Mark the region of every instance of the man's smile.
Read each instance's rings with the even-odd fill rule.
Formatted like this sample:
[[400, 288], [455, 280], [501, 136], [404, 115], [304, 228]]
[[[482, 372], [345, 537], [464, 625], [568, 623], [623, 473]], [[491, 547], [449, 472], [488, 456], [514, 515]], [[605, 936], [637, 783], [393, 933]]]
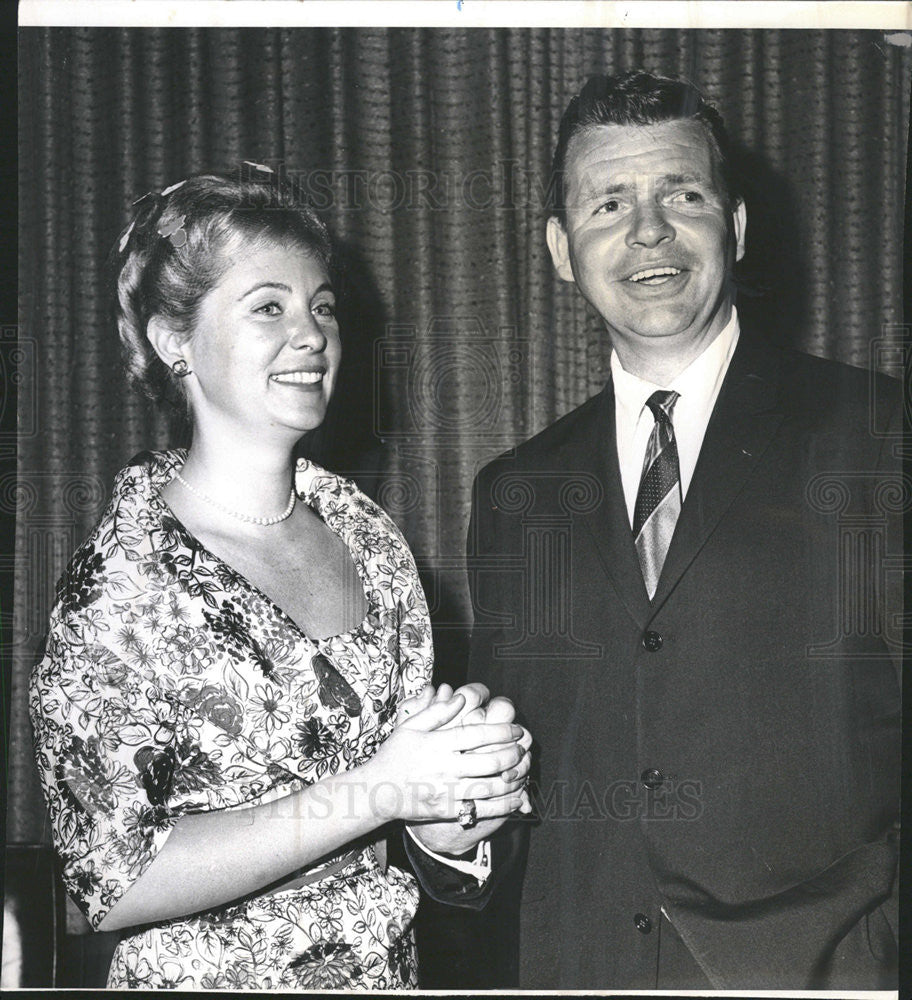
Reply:
[[682, 269], [672, 266], [660, 266], [642, 269], [635, 272], [625, 280], [638, 284], [643, 283], [649, 285], [663, 284], [670, 279], [682, 273]]
[[640, 266], [619, 280], [619, 284], [624, 291], [631, 293], [634, 299], [644, 298], [650, 301], [659, 298], [663, 300], [671, 296], [676, 296], [688, 286], [693, 273], [690, 268], [669, 263], [660, 263], [647, 266]]

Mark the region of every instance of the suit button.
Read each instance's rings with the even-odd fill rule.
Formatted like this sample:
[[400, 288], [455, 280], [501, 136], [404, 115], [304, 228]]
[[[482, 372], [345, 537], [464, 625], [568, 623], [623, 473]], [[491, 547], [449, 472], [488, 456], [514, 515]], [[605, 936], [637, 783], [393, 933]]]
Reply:
[[661, 786], [665, 779], [664, 775], [657, 769], [651, 768], [643, 771], [641, 775], [641, 780], [644, 786], [650, 789], [654, 789]]
[[660, 633], [648, 629], [643, 635], [642, 644], [646, 650], [652, 652], [658, 651], [663, 646], [663, 639]]
[[634, 914], [634, 925], [638, 931], [645, 935], [650, 933], [652, 929], [652, 921], [646, 914], [640, 913]]

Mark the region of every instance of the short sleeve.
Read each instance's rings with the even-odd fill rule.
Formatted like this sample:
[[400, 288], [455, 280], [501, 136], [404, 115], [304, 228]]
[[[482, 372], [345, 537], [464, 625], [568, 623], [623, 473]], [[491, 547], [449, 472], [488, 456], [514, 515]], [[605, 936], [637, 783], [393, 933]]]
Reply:
[[50, 814], [54, 844], [61, 861], [65, 887], [94, 928], [150, 864], [166, 840], [178, 816], [171, 801], [178, 705], [160, 694], [148, 673], [126, 663], [103, 643], [103, 637], [88, 622], [54, 616], [43, 657], [31, 672], [29, 698], [36, 762]]

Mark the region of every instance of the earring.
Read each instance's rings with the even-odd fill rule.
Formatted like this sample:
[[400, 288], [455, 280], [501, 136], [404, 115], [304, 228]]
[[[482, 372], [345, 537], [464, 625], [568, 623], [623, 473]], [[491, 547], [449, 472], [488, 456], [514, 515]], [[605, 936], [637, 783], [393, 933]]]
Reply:
[[173, 373], [179, 378], [183, 378], [192, 373], [191, 372], [185, 359], [179, 358], [171, 366]]

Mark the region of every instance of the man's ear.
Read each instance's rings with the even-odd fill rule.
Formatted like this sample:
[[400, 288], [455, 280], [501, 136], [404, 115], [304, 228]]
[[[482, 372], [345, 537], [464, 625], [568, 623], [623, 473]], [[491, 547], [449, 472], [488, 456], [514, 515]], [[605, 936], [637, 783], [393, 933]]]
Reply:
[[746, 225], [746, 207], [743, 199], [739, 199], [733, 213], [733, 225], [736, 244], [736, 261], [740, 261], [744, 255], [745, 249]]
[[186, 344], [184, 336], [175, 330], [162, 317], [155, 315], [148, 320], [146, 335], [153, 348], [163, 363], [170, 368], [177, 360], [182, 358], [186, 360]]
[[554, 267], [559, 277], [566, 281], [571, 282], [575, 280], [572, 270], [569, 253], [569, 242], [567, 234], [563, 226], [557, 217], [552, 215], [548, 218], [546, 228], [546, 238]]

